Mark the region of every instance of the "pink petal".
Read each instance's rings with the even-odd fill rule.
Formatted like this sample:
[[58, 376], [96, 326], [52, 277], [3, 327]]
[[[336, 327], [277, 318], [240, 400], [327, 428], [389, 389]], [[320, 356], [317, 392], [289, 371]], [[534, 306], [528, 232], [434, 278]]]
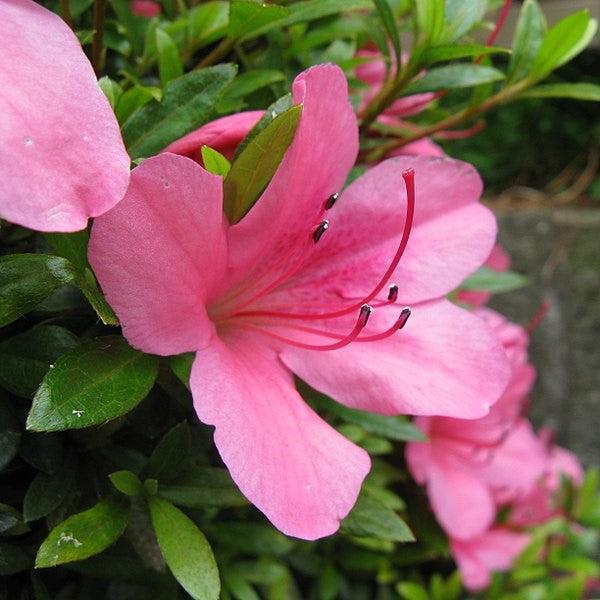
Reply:
[[483, 533], [493, 522], [496, 512], [496, 508], [491, 495], [485, 484], [462, 467], [459, 463], [445, 453], [442, 448], [432, 448], [432, 459], [428, 469], [427, 491], [434, 514], [441, 525], [450, 537], [463, 540], [470, 539]]
[[358, 132], [355, 116], [349, 101], [345, 76], [339, 67], [332, 65], [319, 65], [304, 72], [295, 79], [293, 86], [294, 103], [303, 105], [302, 114], [294, 139], [276, 173], [259, 200], [245, 217], [229, 230], [231, 265], [234, 270], [233, 277], [250, 283], [266, 273], [271, 279], [290, 266], [284, 259], [298, 248], [306, 248], [314, 229], [323, 217], [323, 206], [330, 195], [341, 190], [347, 175], [356, 158], [358, 150]]
[[365, 452], [347, 440], [318, 417], [304, 402], [295, 389], [292, 374], [283, 367], [275, 354], [251, 334], [238, 329], [225, 332], [222, 340], [215, 337], [209, 346], [199, 352], [194, 363], [190, 383], [198, 416], [204, 422], [215, 426], [215, 443], [234, 480], [246, 497], [262, 511], [277, 528], [288, 535], [311, 540], [332, 534], [338, 529], [340, 520], [346, 516], [356, 501], [362, 482], [370, 467], [370, 460]]
[[[505, 355], [495, 336], [482, 320], [444, 300], [414, 305], [411, 317], [403, 330], [382, 341], [363, 343], [356, 342], [342, 349], [328, 352], [316, 352], [289, 346], [282, 347], [280, 354], [282, 360], [290, 369], [316, 389], [349, 406], [390, 415], [394, 414], [443, 415], [465, 418], [477, 418], [486, 414], [505, 388], [510, 372]], [[365, 333], [370, 334], [383, 330], [394, 322], [400, 309], [393, 306], [375, 309]], [[357, 315], [350, 315], [343, 328], [346, 333], [352, 329]]]
[[153, 0], [132, 0], [130, 3], [130, 7], [133, 14], [141, 17], [152, 18], [160, 14], [161, 10], [160, 3], [156, 2]]
[[98, 85], [91, 66], [74, 34], [59, 17], [36, 3], [28, 0], [0, 1], [0, 35], [4, 50], [0, 56], [0, 176], [2, 183], [0, 194], [0, 216], [12, 222], [42, 231], [76, 231], [86, 227], [88, 217], [100, 215], [116, 204], [124, 194], [129, 180], [129, 159], [120, 136], [119, 127], [108, 102]]
[[439, 297], [451, 291], [482, 264], [489, 253], [496, 237], [496, 225], [494, 215], [478, 202], [482, 187], [481, 180], [473, 167], [459, 161], [426, 157], [399, 157], [386, 161], [371, 169], [349, 186], [328, 215], [330, 227], [299, 274], [287, 286], [295, 289], [284, 293], [304, 297], [311, 296], [322, 305], [328, 301], [340, 304], [340, 297], [360, 299], [374, 287], [386, 270], [396, 252], [405, 219], [406, 195], [401, 174], [404, 169], [414, 168], [416, 185], [415, 222], [406, 250], [391, 280], [399, 286], [399, 302], [408, 304]]
[[561, 479], [561, 475], [571, 479], [574, 485], [578, 486], [582, 484], [584, 477], [584, 472], [580, 461], [574, 453], [564, 448], [557, 446], [553, 446], [550, 451], [548, 468], [549, 476], [547, 484], [550, 490], [556, 491], [560, 489]]
[[175, 141], [165, 148], [164, 152], [168, 152], [187, 156], [202, 164], [200, 150], [202, 146], [206, 145], [219, 152], [231, 160], [238, 145], [260, 119], [265, 111], [248, 111], [220, 118], [207, 124]]
[[150, 353], [168, 355], [197, 350], [208, 342], [214, 327], [207, 316], [205, 306], [224, 272], [226, 260], [225, 224], [222, 209], [222, 179], [207, 172], [189, 159], [171, 154], [162, 154], [146, 160], [132, 172], [131, 183], [124, 200], [107, 214], [95, 220], [92, 230], [89, 248], [89, 259], [109, 302], [120, 319], [125, 336], [132, 345]]

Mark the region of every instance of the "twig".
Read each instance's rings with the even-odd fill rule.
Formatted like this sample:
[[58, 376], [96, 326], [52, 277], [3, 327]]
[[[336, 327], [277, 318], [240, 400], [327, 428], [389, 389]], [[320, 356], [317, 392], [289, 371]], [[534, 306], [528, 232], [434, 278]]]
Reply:
[[73, 21], [70, 9], [70, 5], [69, 0], [60, 0], [60, 7], [61, 15], [66, 24], [73, 30]]
[[106, 0], [95, 0], [94, 5], [93, 18], [94, 34], [92, 44], [92, 64], [95, 72], [98, 76], [102, 72], [103, 66], [103, 41], [105, 18]]

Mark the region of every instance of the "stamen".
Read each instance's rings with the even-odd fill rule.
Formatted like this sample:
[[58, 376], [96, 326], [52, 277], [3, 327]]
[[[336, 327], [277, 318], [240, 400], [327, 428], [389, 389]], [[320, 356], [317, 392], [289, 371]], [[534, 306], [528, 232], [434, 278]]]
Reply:
[[339, 197], [339, 193], [334, 193], [328, 198], [325, 204], [325, 210], [329, 210], [330, 209], [334, 206], [337, 201]]
[[[356, 310], [364, 304], [370, 303], [384, 287], [393, 274], [401, 259], [408, 243], [414, 220], [415, 206], [415, 171], [411, 168], [402, 172], [407, 192], [407, 204], [405, 220], [402, 234], [397, 251], [388, 268], [378, 283], [368, 295], [358, 302], [340, 310], [327, 313], [294, 313], [271, 311], [245, 311], [237, 312], [236, 316], [260, 316], [279, 317], [287, 319], [318, 320], [340, 317]], [[319, 239], [323, 232], [321, 232], [315, 242]], [[315, 230], [315, 234], [319, 231], [319, 227]]]
[[389, 289], [388, 296], [388, 301], [392, 303], [396, 301], [398, 297], [398, 294], [399, 290], [398, 285], [394, 284], [392, 284]]
[[367, 342], [378, 341], [386, 338], [392, 335], [397, 331], [402, 329], [406, 324], [411, 314], [410, 308], [406, 307], [401, 311], [400, 315], [392, 327], [381, 333], [369, 336], [361, 337], [355, 341]]
[[329, 226], [329, 221], [325, 219], [317, 226], [312, 235], [314, 243], [316, 243], [320, 240], [324, 233], [328, 230]]

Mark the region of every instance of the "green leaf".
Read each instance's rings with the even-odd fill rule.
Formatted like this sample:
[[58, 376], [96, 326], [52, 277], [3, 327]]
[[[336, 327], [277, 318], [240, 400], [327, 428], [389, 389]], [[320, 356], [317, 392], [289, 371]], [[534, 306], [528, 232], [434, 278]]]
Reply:
[[515, 290], [527, 285], [528, 281], [526, 277], [514, 272], [508, 271], [501, 272], [492, 270], [486, 267], [481, 267], [478, 271], [464, 280], [460, 287], [463, 289], [473, 291], [485, 291], [493, 293], [501, 293]]
[[61, 257], [38, 254], [13, 254], [0, 257], [0, 326], [6, 325], [32, 309], [53, 292], [57, 289], [71, 282], [74, 278], [74, 269], [68, 261]]
[[228, 29], [229, 9], [229, 2], [223, 1], [209, 1], [193, 8], [188, 13], [188, 38], [195, 48], [200, 48], [212, 43], [218, 39], [224, 37]]
[[242, 495], [226, 469], [206, 467], [204, 468], [194, 468], [173, 482], [165, 484], [161, 483], [158, 491], [159, 495], [177, 505], [192, 508], [202, 508], [210, 506], [221, 507], [234, 507], [248, 505], [247, 501]]
[[323, 395], [313, 391], [301, 383], [300, 388], [301, 394], [309, 399], [311, 403], [317, 410], [326, 411], [350, 423], [358, 425], [367, 432], [397, 441], [425, 441], [426, 439], [422, 431], [402, 416], [387, 416], [349, 408]]
[[191, 371], [196, 354], [190, 352], [173, 356], [169, 358], [169, 364], [172, 370], [178, 379], [189, 389], [189, 382]]
[[204, 535], [186, 515], [167, 501], [155, 496], [149, 499], [149, 506], [153, 525], [161, 552], [166, 562], [174, 576], [184, 589], [196, 600], [215, 600], [219, 599], [220, 585], [218, 570], [215, 559], [209, 544]]
[[508, 80], [511, 81], [521, 79], [527, 75], [534, 60], [542, 44], [546, 30], [546, 22], [544, 14], [536, 0], [525, 0], [521, 8], [518, 19], [512, 44], [512, 53], [508, 68]]
[[465, 0], [446, 0], [445, 5], [445, 24], [440, 38], [445, 42], [453, 42], [462, 37], [484, 18], [487, 8], [487, 0], [470, 0], [466, 3]]
[[29, 527], [24, 522], [22, 516], [17, 509], [9, 505], [0, 503], [0, 535], [4, 536], [21, 535], [29, 531]]
[[188, 73], [171, 81], [166, 85], [162, 102], [150, 101], [132, 115], [124, 124], [122, 130], [123, 136], [130, 155], [134, 159], [151, 155], [157, 153], [170, 143], [202, 125], [209, 120], [217, 103], [227, 86], [234, 78], [237, 66], [230, 64], [220, 64], [220, 65]]
[[476, 44], [468, 44], [466, 45], [443, 45], [430, 47], [425, 50], [421, 56], [420, 65], [425, 66], [439, 62], [453, 60], [461, 58], [476, 57], [489, 54], [510, 53], [510, 50], [494, 46], [487, 46]]
[[486, 66], [473, 64], [453, 64], [435, 68], [430, 70], [423, 76], [411, 82], [403, 91], [403, 95], [409, 95], [417, 93], [436, 91], [448, 89], [463, 88], [473, 87], [478, 85], [502, 80], [505, 74], [494, 68]]
[[0, 471], [6, 467], [13, 459], [17, 455], [21, 438], [21, 428], [18, 420], [11, 403], [0, 393]]
[[175, 43], [168, 33], [162, 29], [159, 28], [155, 31], [156, 45], [158, 56], [158, 66], [161, 83], [164, 88], [170, 81], [183, 75], [184, 71], [179, 51]]
[[278, 556], [288, 554], [295, 546], [294, 540], [283, 535], [271, 526], [258, 523], [217, 522], [212, 524], [209, 532], [213, 538], [226, 547], [239, 550], [246, 554], [260, 556], [266, 554]]
[[120, 500], [107, 499], [100, 502], [90, 509], [71, 516], [53, 529], [38, 550], [35, 563], [36, 568], [44, 568], [75, 561], [79, 561], [99, 553], [114, 543], [123, 533], [126, 527], [128, 519], [128, 509], [126, 503]]
[[55, 474], [51, 475], [39, 471], [28, 488], [24, 498], [23, 511], [25, 521], [28, 522], [36, 520], [46, 516], [54, 510], [65, 500], [71, 489], [74, 482], [76, 464], [72, 457], [68, 457], [61, 465], [59, 469]]
[[156, 358], [132, 349], [121, 336], [106, 336], [89, 340], [61, 357], [47, 374], [35, 395], [27, 421], [27, 429], [35, 431], [57, 431], [99, 425], [122, 415], [134, 408], [149, 392], [157, 376], [158, 362]]
[[403, 542], [413, 542], [415, 538], [407, 524], [398, 514], [370, 492], [368, 488], [363, 488], [356, 504], [350, 513], [342, 522], [342, 531], [351, 535], [366, 537], [373, 537], [384, 540]]
[[272, 22], [281, 20], [287, 16], [289, 12], [285, 7], [243, 0], [232, 0], [230, 7], [228, 35], [233, 38], [238, 38], [242, 37], [271, 24]]
[[45, 234], [46, 239], [55, 254], [67, 259], [73, 266], [76, 272], [75, 283], [81, 290], [104, 324], [111, 325], [118, 325], [118, 319], [104, 297], [98, 285], [87, 258], [87, 251], [90, 237], [86, 229], [75, 233], [51, 233]]
[[417, 28], [417, 37], [427, 45], [434, 45], [441, 37], [444, 26], [444, 19], [445, 9], [444, 0], [412, 0], [413, 6], [414, 16]]
[[12, 393], [25, 398], [31, 398], [52, 364], [63, 354], [76, 346], [78, 341], [76, 337], [65, 328], [54, 325], [39, 325], [21, 334], [8, 339], [0, 344], [0, 384]]
[[218, 105], [218, 112], [223, 113], [235, 112], [245, 106], [243, 98], [260, 89], [278, 82], [285, 80], [285, 76], [281, 71], [270, 69], [255, 69], [242, 74], [236, 77], [225, 92]]
[[545, 77], [557, 68], [569, 61], [586, 48], [597, 31], [597, 21], [591, 18], [588, 10], [581, 10], [566, 17], [550, 28], [546, 34], [532, 66], [530, 75], [537, 80]]
[[425, 588], [418, 584], [413, 582], [405, 581], [404, 582], [400, 582], [396, 585], [396, 589], [401, 597], [405, 600], [431, 600]]
[[110, 104], [113, 109], [114, 110], [120, 97], [123, 92], [122, 88], [118, 83], [107, 76], [105, 76], [99, 79], [98, 84], [105, 95], [109, 101]]
[[162, 95], [161, 88], [137, 85], [123, 93], [118, 102], [115, 111], [119, 123], [123, 126], [127, 121], [137, 110], [142, 108], [146, 104], [153, 100], [160, 102]]
[[166, 433], [157, 445], [151, 455], [142, 473], [142, 477], [149, 477], [168, 482], [176, 478], [187, 467], [187, 460], [190, 452], [191, 438], [188, 424], [185, 421], [176, 425]]
[[231, 163], [222, 154], [206, 145], [201, 146], [201, 154], [205, 169], [211, 173], [218, 175], [222, 177], [226, 177], [231, 167]]
[[386, 31], [392, 43], [394, 50], [396, 60], [396, 64], [401, 65], [401, 48], [399, 35], [393, 12], [387, 0], [373, 0], [374, 3], [379, 16]]
[[223, 185], [223, 203], [224, 211], [231, 224], [239, 222], [256, 202], [275, 173], [285, 153], [292, 142], [299, 122], [302, 110], [301, 105], [296, 105], [277, 117], [256, 136], [252, 140], [234, 161]]
[[9, 544], [2, 543], [0, 546], [0, 576], [6, 576], [21, 572], [30, 568], [32, 562], [30, 557], [23, 549], [18, 546]]
[[139, 477], [130, 471], [122, 470], [110, 474], [109, 478], [114, 487], [120, 492], [131, 497], [142, 496], [144, 493], [144, 489]]
[[550, 84], [534, 87], [524, 92], [520, 97], [537, 98], [568, 98], [578, 100], [600, 102], [600, 85], [596, 84], [580, 82], [582, 83], [564, 83]]
[[224, 583], [226, 588], [236, 600], [260, 600], [260, 597], [252, 587], [240, 574], [229, 568], [224, 574]]
[[62, 437], [58, 434], [54, 433], [39, 433], [25, 432], [22, 438], [19, 453], [20, 457], [30, 465], [36, 469], [52, 475], [57, 472], [63, 462], [64, 454], [62, 441]]

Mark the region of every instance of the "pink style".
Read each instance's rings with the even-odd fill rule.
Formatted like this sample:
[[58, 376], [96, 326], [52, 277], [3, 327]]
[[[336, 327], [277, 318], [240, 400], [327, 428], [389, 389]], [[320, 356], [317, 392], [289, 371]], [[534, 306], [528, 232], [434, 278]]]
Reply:
[[222, 180], [186, 157], [165, 153], [149, 159], [133, 170], [130, 188], [121, 204], [93, 223], [89, 259], [131, 345], [158, 356], [196, 351], [190, 382], [196, 412], [202, 422], [215, 426], [215, 444], [241, 491], [284, 533], [311, 540], [334, 533], [355, 502], [370, 463], [367, 453], [341, 436], [306, 405], [294, 386], [294, 374], [345, 405], [386, 414], [439, 414], [469, 419], [483, 417], [505, 388], [509, 374], [507, 359], [496, 337], [485, 321], [447, 302], [443, 297], [483, 263], [495, 242], [496, 226], [493, 215], [479, 203], [482, 183], [472, 166], [448, 159], [400, 158], [381, 163], [340, 193], [358, 152], [358, 132], [342, 70], [332, 65], [318, 65], [299, 75], [293, 83], [293, 99], [304, 106], [296, 135], [274, 177], [250, 212], [238, 224], [228, 224], [222, 209]]
[[0, 217], [17, 224], [41, 231], [73, 232], [85, 228], [89, 217], [98, 216], [113, 207], [125, 195], [130, 175], [130, 161], [122, 141], [117, 121], [107, 100], [98, 85], [95, 74], [75, 35], [58, 16], [31, 0], [0, 0], [0, 36], [7, 51], [0, 55], [0, 176], [3, 183], [0, 193]]

